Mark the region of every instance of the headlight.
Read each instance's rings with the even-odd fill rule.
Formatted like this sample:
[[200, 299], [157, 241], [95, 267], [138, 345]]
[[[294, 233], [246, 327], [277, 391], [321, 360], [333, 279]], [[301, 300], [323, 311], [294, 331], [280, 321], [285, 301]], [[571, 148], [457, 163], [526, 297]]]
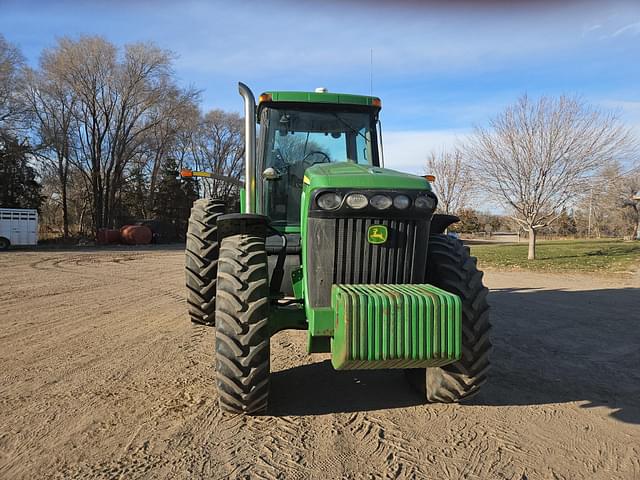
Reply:
[[410, 205], [411, 201], [409, 197], [405, 195], [396, 195], [393, 200], [393, 204], [395, 208], [402, 210], [407, 209]]
[[324, 210], [333, 210], [339, 207], [342, 201], [342, 196], [337, 193], [333, 192], [327, 192], [321, 194], [317, 199], [317, 203], [320, 208]]
[[368, 200], [366, 196], [360, 193], [351, 193], [346, 198], [346, 202], [348, 206], [354, 209], [360, 209], [364, 208], [369, 204]]
[[424, 196], [420, 196], [416, 197], [415, 202], [415, 206], [416, 208], [427, 209], [434, 209], [436, 202], [434, 198], [429, 196], [423, 195]]
[[391, 198], [386, 195], [377, 194], [373, 196], [370, 200], [370, 205], [379, 210], [387, 209], [391, 206], [393, 202], [392, 202]]

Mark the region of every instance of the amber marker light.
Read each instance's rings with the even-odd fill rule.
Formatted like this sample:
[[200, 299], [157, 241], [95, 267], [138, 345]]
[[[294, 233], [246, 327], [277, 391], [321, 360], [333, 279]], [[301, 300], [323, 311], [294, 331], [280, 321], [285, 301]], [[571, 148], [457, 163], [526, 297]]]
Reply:
[[434, 175], [424, 175], [424, 177], [427, 181], [431, 183], [435, 182], [436, 178]]
[[193, 177], [193, 174], [192, 170], [184, 168], [180, 171], [180, 176], [183, 177]]
[[382, 103], [380, 98], [374, 97], [372, 100], [372, 105], [376, 107], [382, 107]]
[[272, 101], [272, 95], [267, 93], [264, 93], [259, 96], [259, 103]]

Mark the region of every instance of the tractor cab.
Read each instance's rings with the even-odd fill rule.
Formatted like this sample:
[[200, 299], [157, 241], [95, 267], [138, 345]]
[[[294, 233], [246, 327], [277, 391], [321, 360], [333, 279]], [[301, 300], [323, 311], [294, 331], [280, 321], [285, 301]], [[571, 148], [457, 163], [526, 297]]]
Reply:
[[327, 93], [326, 89], [317, 89], [314, 93], [294, 92], [267, 92], [259, 96], [257, 118], [261, 128], [257, 147], [256, 174], [261, 178], [256, 184], [256, 195], [263, 203], [257, 207], [270, 218], [273, 227], [295, 231], [300, 225], [300, 206], [305, 171], [314, 165], [344, 162], [369, 166], [380, 166], [380, 158], [377, 139], [377, 125], [381, 102], [375, 97]]

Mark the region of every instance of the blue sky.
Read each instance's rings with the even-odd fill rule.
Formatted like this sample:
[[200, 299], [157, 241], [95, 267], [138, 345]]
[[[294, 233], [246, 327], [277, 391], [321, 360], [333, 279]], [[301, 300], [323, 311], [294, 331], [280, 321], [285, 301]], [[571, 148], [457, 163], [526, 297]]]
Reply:
[[20, 47], [30, 63], [36, 65], [41, 49], [54, 45], [56, 37], [99, 33], [118, 45], [138, 41], [152, 41], [176, 53], [175, 69], [180, 81], [203, 90], [203, 107], [240, 111], [241, 103], [236, 86], [238, 79], [247, 83], [256, 91], [284, 89], [309, 90], [322, 85], [333, 91], [368, 94], [370, 89], [370, 55], [373, 48], [373, 94], [382, 97], [386, 165], [407, 171], [421, 172], [428, 151], [450, 146], [526, 92], [530, 95], [578, 94], [599, 107], [618, 110], [623, 118], [640, 136], [640, 1], [499, 2], [350, 1], [258, 1], [216, 2], [124, 1], [27, 1], [0, 0], [0, 33]]

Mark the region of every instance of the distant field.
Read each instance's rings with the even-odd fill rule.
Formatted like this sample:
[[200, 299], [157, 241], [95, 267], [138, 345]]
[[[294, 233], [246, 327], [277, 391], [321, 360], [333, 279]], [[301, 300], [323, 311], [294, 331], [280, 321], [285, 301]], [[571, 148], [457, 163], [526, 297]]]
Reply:
[[525, 269], [548, 272], [552, 271], [601, 272], [608, 273], [631, 272], [640, 268], [640, 241], [625, 242], [616, 240], [565, 240], [561, 241], [542, 241], [537, 244], [537, 259], [533, 261], [527, 260], [528, 247], [526, 243], [512, 244], [471, 245], [471, 254], [477, 257], [480, 268], [487, 267], [510, 269]]

